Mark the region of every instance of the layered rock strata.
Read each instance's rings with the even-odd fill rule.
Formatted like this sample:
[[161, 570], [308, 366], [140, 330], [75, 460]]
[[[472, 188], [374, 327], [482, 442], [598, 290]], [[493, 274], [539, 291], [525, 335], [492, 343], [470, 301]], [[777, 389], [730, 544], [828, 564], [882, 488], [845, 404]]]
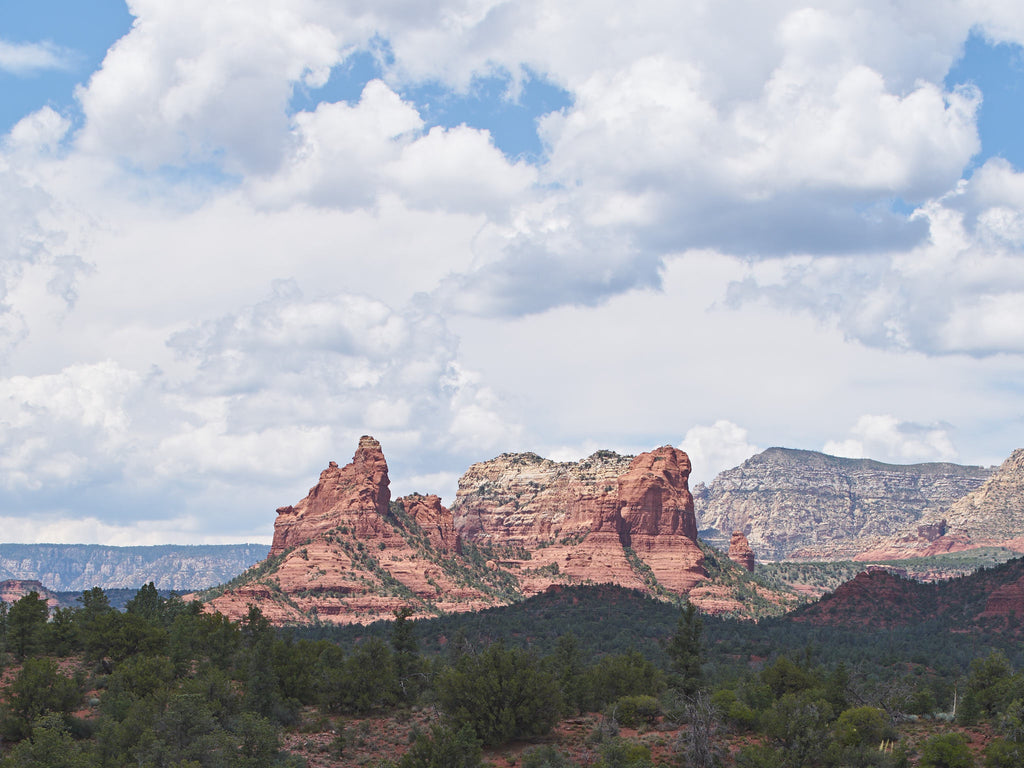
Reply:
[[984, 547], [1000, 547], [1024, 554], [1024, 449], [1017, 449], [978, 488], [952, 503], [945, 509], [925, 511], [917, 528], [900, 536], [877, 542], [857, 556], [857, 560], [902, 559], [969, 550]]
[[0, 544], [0, 579], [37, 580], [50, 589], [61, 592], [80, 592], [98, 586], [104, 589], [136, 589], [152, 581], [158, 589], [184, 591], [207, 588], [224, 582], [267, 556], [268, 546], [261, 544], [223, 545], [195, 545], [117, 546], [74, 544], [9, 544]]
[[[982, 486], [953, 503], [940, 514], [926, 514], [923, 519], [933, 525], [941, 524], [953, 532], [968, 536], [976, 545], [1014, 545], [1024, 533], [1024, 449], [1016, 449], [985, 481]], [[1024, 550], [1018, 546], [1010, 546], [1020, 551]]]
[[333, 460], [322, 472], [318, 484], [309, 490], [309, 494], [296, 505], [278, 508], [270, 557], [278, 556], [291, 547], [310, 541], [332, 529], [345, 526], [359, 539], [376, 539], [385, 535], [384, 519], [389, 512], [390, 490], [387, 464], [378, 441], [365, 435], [360, 440], [352, 462], [341, 469]]
[[[762, 560], [805, 559], [848, 559], [899, 537], [918, 538], [915, 526], [937, 522], [957, 500], [980, 488], [993, 471], [989, 469], [937, 463], [894, 465], [863, 459], [847, 459], [810, 451], [772, 448], [745, 461], [741, 466], [720, 473], [710, 485], [695, 488], [696, 512], [702, 537], [724, 549], [731, 531], [741, 530]], [[930, 541], [936, 551], [955, 542]]]
[[336, 623], [366, 623], [392, 616], [395, 610], [408, 605], [419, 616], [483, 608], [503, 601], [509, 578], [482, 564], [459, 559], [460, 546], [450, 511], [441, 505], [439, 497], [414, 495], [391, 502], [387, 464], [377, 440], [363, 436], [351, 463], [343, 467], [331, 461], [307, 496], [295, 505], [279, 508], [269, 559], [238, 579], [236, 584], [208, 601], [208, 606], [232, 618], [244, 617], [250, 604], [257, 604], [270, 620], [279, 624], [315, 619]]
[[462, 478], [452, 510], [456, 529], [466, 541], [499, 548], [508, 553], [505, 564], [517, 570], [526, 595], [547, 587], [555, 573], [571, 582], [613, 583], [633, 588], [684, 594], [705, 577], [702, 554], [696, 543], [696, 524], [688, 481], [691, 466], [686, 454], [668, 445], [632, 458], [607, 451], [600, 451], [579, 462], [554, 462], [530, 453], [504, 455], [472, 466]]
[[[442, 505], [439, 496], [415, 494], [391, 501], [387, 462], [376, 439], [362, 437], [352, 461], [343, 467], [332, 461], [302, 501], [278, 509], [270, 557], [225, 588], [208, 596], [208, 607], [238, 619], [255, 603], [274, 624], [314, 620], [361, 624], [388, 617], [405, 605], [421, 616], [478, 609], [515, 600], [561, 584], [612, 583], [661, 595], [685, 594], [705, 578], [688, 481], [691, 466], [686, 454], [668, 445], [632, 458], [603, 451], [577, 463], [555, 463], [531, 454], [507, 454], [472, 467], [461, 480], [454, 514]], [[709, 593], [709, 607], [729, 612], [740, 607], [728, 594]]]

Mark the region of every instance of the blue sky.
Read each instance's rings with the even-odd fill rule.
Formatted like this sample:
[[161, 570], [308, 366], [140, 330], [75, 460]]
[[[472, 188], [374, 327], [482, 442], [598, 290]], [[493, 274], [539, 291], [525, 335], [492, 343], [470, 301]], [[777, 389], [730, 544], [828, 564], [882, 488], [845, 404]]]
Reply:
[[347, 461], [362, 433], [378, 437], [390, 462], [394, 492], [437, 492], [449, 501], [466, 466], [510, 449], [569, 460], [603, 447], [632, 453], [670, 442], [688, 450], [700, 481], [773, 444], [897, 462], [941, 460], [991, 465], [1019, 446], [1024, 423], [1024, 146], [1021, 137], [1024, 29], [1015, 11], [926, 4], [684, 4], [642, 0], [623, 17], [615, 4], [443, 0], [431, 5], [204, 1], [66, 2], [0, 4], [0, 424], [0, 514], [11, 541], [212, 542], [269, 539], [275, 507], [298, 500], [329, 460]]
[[40, 0], [29, 3], [5, 0], [0, 5], [0, 38], [9, 46], [51, 46], [58, 60], [58, 66], [41, 66], [12, 71], [10, 67], [0, 66], [0, 85], [3, 95], [0, 118], [0, 125], [6, 131], [26, 114], [48, 105], [67, 115], [75, 114], [74, 88], [86, 82], [93, 71], [98, 68], [110, 46], [130, 30], [132, 19], [125, 4], [116, 0], [97, 0], [86, 5], [72, 0]]
[[948, 87], [961, 83], [974, 83], [983, 93], [983, 101], [978, 114], [978, 129], [981, 140], [981, 151], [974, 162], [979, 166], [993, 156], [1003, 157], [1019, 169], [1024, 167], [1024, 142], [1021, 129], [1024, 124], [1024, 51], [1019, 44], [1005, 43], [994, 44], [975, 32], [966, 41], [963, 56], [950, 71], [945, 80]]
[[[73, 92], [101, 63], [109, 47], [130, 30], [133, 19], [124, 1], [100, 0], [89, 5], [87, 13], [76, 0], [40, 0], [31, 4], [6, 0], [0, 6], [0, 28], [4, 42], [14, 45], [53, 45], [64, 66], [32, 68], [17, 72], [0, 67], [4, 98], [0, 104], [0, 128], [8, 129], [26, 114], [47, 105], [70, 117], [79, 115]], [[467, 92], [454, 92], [437, 82], [416, 83], [401, 89], [402, 96], [417, 104], [430, 125], [453, 126], [463, 123], [490, 131], [496, 145], [508, 156], [537, 158], [543, 153], [534, 122], [540, 116], [571, 105], [571, 94], [532, 72], [519, 93], [510, 98], [508, 72], [477, 77]], [[965, 41], [962, 54], [943, 80], [947, 88], [964, 83], [974, 83], [985, 96], [977, 114], [981, 149], [974, 162], [979, 166], [991, 156], [1001, 156], [1020, 168], [1024, 162], [1024, 133], [1019, 129], [1024, 122], [1024, 50], [1016, 43], [994, 43], [975, 30]], [[384, 75], [383, 63], [393, 57], [385, 43], [377, 40], [375, 46], [354, 52], [332, 70], [329, 82], [320, 88], [297, 88], [290, 107], [295, 110], [312, 107], [320, 101], [356, 101], [367, 81]]]

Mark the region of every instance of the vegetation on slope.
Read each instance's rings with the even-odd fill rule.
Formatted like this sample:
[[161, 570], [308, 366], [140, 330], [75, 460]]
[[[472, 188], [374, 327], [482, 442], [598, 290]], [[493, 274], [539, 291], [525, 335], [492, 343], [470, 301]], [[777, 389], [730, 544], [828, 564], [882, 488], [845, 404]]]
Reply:
[[814, 625], [777, 617], [756, 623], [700, 615], [634, 591], [605, 586], [560, 588], [505, 608], [412, 622], [407, 611], [371, 627], [312, 627], [304, 631], [274, 630], [255, 607], [241, 623], [203, 612], [199, 604], [164, 598], [150, 584], [137, 593], [123, 613], [112, 609], [101, 589], [87, 591], [78, 609], [59, 609], [48, 619], [46, 605], [32, 594], [0, 610], [0, 652], [7, 668], [0, 701], [1, 766], [157, 766], [162, 768], [362, 765], [393, 768], [502, 766], [764, 768], [865, 766], [1020, 765], [1024, 739], [1024, 650], [1013, 637], [1020, 624], [1014, 615], [998, 627], [976, 620], [986, 592], [1020, 577], [1020, 561], [951, 582], [938, 591], [943, 601], [962, 605], [928, 622], [884, 629]]

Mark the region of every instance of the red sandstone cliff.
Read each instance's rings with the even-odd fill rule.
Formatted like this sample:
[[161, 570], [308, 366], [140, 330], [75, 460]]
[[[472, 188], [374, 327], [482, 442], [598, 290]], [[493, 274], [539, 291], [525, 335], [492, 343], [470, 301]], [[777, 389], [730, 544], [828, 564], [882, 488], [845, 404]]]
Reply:
[[[481, 565], [451, 563], [461, 549], [450, 511], [441, 505], [438, 496], [412, 495], [390, 502], [388, 468], [379, 444], [373, 437], [362, 437], [351, 463], [343, 467], [331, 461], [307, 496], [295, 505], [279, 508], [269, 559], [250, 571], [251, 576], [209, 601], [209, 606], [232, 618], [241, 618], [254, 602], [273, 623], [304, 622], [312, 618], [335, 623], [366, 623], [391, 616], [396, 609], [409, 605], [417, 616], [478, 609], [500, 602], [497, 578]], [[477, 568], [475, 586], [467, 586], [465, 573]]]
[[697, 546], [693, 501], [687, 484], [691, 466], [686, 454], [668, 445], [632, 458], [602, 450], [581, 461], [558, 463], [530, 454], [507, 454], [475, 465], [462, 477], [453, 510], [456, 527], [465, 540], [485, 545], [526, 549], [530, 556], [508, 564], [519, 569], [524, 591], [530, 595], [549, 586], [552, 580], [544, 575], [555, 572], [569, 582], [613, 583], [639, 589], [662, 589], [682, 595], [705, 577], [702, 554]]
[[299, 504], [278, 508], [270, 556], [280, 555], [287, 549], [312, 540], [332, 529], [344, 526], [350, 529], [358, 539], [375, 538], [384, 533], [383, 518], [388, 514], [390, 499], [388, 468], [378, 440], [365, 435], [360, 441], [352, 462], [341, 469], [333, 460], [321, 473], [319, 482]]
[[[452, 512], [445, 508], [438, 496], [415, 494], [391, 501], [387, 463], [376, 439], [362, 437], [351, 463], [341, 467], [332, 461], [303, 500], [278, 510], [270, 557], [235, 581], [232, 587], [210, 597], [207, 605], [232, 618], [241, 618], [254, 602], [274, 624], [314, 620], [338, 623], [364, 623], [391, 618], [394, 610], [407, 605], [416, 617], [479, 609], [539, 593], [556, 584], [611, 583], [658, 595], [687, 594], [695, 604], [711, 612], [744, 611], [730, 587], [708, 580], [697, 538], [692, 496], [688, 487], [690, 461], [685, 453], [667, 445], [631, 458], [602, 450], [579, 462], [556, 463], [531, 454], [506, 454], [471, 467], [461, 480]], [[774, 602], [779, 596], [759, 587], [759, 594]]]

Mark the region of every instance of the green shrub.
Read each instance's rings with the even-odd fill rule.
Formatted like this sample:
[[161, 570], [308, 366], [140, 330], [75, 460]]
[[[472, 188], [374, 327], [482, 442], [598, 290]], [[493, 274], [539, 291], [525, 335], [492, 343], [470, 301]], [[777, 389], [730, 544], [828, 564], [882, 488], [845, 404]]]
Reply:
[[838, 718], [834, 727], [835, 736], [838, 742], [845, 746], [876, 746], [883, 740], [890, 740], [895, 738], [896, 734], [884, 712], [874, 707], [863, 706], [844, 711]]
[[543, 745], [524, 751], [521, 762], [521, 768], [572, 768], [572, 763], [556, 749], [550, 745]]
[[647, 695], [622, 696], [609, 708], [608, 715], [614, 717], [621, 726], [634, 729], [642, 724], [654, 724], [657, 718], [662, 712], [658, 701], [655, 697]]
[[967, 740], [963, 735], [956, 733], [946, 733], [933, 736], [923, 743], [919, 768], [973, 768], [974, 762], [972, 755], [967, 745]]

